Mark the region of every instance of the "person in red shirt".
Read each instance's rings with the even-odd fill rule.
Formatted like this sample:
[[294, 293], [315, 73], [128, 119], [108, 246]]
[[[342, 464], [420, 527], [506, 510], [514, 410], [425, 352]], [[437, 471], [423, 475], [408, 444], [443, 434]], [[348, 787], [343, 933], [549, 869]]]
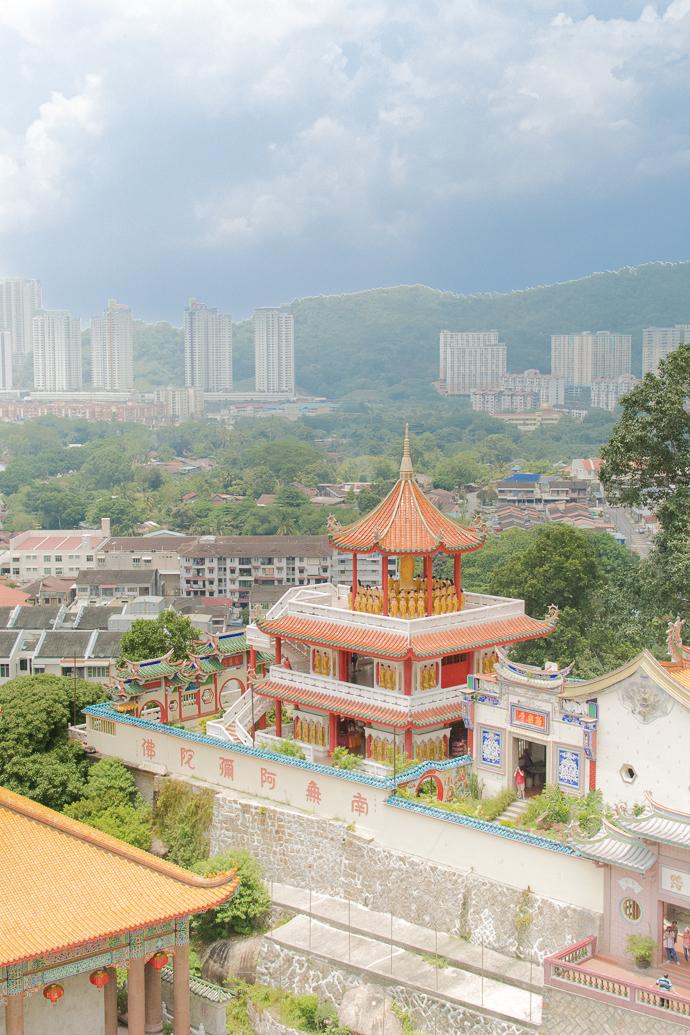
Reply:
[[525, 798], [525, 774], [523, 769], [518, 766], [514, 774], [515, 778], [518, 798]]

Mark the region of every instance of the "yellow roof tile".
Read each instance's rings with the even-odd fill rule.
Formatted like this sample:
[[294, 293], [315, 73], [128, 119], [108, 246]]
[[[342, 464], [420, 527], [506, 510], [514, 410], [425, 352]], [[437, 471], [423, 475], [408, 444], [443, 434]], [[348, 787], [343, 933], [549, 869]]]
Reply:
[[3, 966], [79, 944], [88, 940], [109, 936], [198, 912], [219, 905], [235, 892], [240, 880], [233, 872], [205, 879], [4, 789], [0, 788], [0, 962]]

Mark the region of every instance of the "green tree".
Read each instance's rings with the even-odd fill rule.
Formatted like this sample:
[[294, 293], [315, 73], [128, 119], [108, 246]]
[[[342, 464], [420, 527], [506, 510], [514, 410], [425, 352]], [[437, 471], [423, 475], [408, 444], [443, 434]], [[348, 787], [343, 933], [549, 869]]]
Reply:
[[271, 903], [263, 878], [263, 873], [257, 861], [245, 849], [229, 849], [196, 865], [193, 871], [204, 876], [210, 876], [237, 867], [240, 884], [237, 893], [221, 906], [196, 916], [193, 920], [193, 928], [203, 939], [214, 940], [227, 937], [232, 934], [248, 934], [264, 925]]
[[309, 503], [309, 497], [301, 490], [294, 486], [284, 486], [279, 489], [276, 495], [276, 505], [283, 507], [297, 508]]
[[[80, 744], [69, 740], [68, 727], [73, 719], [75, 684], [71, 679], [47, 675], [18, 677], [0, 686], [0, 784], [52, 808], [58, 809], [82, 795], [87, 768], [86, 756]], [[87, 705], [103, 702], [108, 698], [101, 685], [76, 680], [77, 723], [86, 721], [81, 709]]]
[[119, 758], [106, 758], [97, 763], [89, 770], [83, 798], [66, 806], [63, 811], [71, 817], [141, 849], [148, 850], [151, 844], [151, 811], [138, 794], [132, 775]]
[[111, 534], [115, 536], [125, 536], [133, 534], [137, 525], [141, 523], [142, 517], [140, 510], [132, 501], [121, 498], [114, 499], [104, 499], [97, 502], [90, 508], [88, 516], [91, 524], [98, 525], [102, 517], [110, 517], [111, 523]]
[[137, 661], [153, 659], [163, 656], [173, 649], [172, 660], [177, 661], [184, 659], [194, 640], [200, 637], [199, 630], [193, 627], [188, 617], [172, 610], [165, 610], [158, 615], [155, 620], [139, 619], [133, 622], [131, 630], [123, 634], [120, 644], [120, 655], [117, 665], [122, 665], [124, 660]]
[[611, 502], [656, 507], [665, 532], [685, 536], [690, 516], [690, 415], [685, 407], [690, 393], [690, 343], [680, 345], [659, 363], [659, 374], [647, 373], [643, 381], [621, 400], [623, 413], [601, 455], [604, 462], [601, 472], [601, 478]]
[[374, 509], [381, 502], [382, 498], [373, 488], [362, 487], [357, 495], [357, 504], [360, 514], [364, 515]]
[[480, 466], [474, 456], [467, 452], [463, 452], [442, 461], [435, 467], [433, 474], [433, 485], [437, 487], [452, 491], [466, 484], [475, 483], [480, 480]]
[[86, 460], [81, 469], [81, 474], [86, 484], [95, 489], [111, 489], [115, 486], [132, 481], [133, 475], [131, 461], [117, 447], [108, 445], [98, 449]]
[[27, 509], [38, 518], [42, 526], [49, 529], [75, 528], [86, 517], [86, 502], [83, 497], [73, 492], [68, 491], [56, 484], [50, 484], [37, 486], [26, 494], [25, 501]]

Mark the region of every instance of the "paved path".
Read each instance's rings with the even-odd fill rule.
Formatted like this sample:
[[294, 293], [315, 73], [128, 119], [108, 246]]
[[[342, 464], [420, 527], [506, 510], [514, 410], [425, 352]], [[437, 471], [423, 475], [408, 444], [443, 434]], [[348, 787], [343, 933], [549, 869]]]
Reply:
[[358, 971], [371, 983], [402, 985], [413, 991], [425, 993], [455, 1006], [466, 1007], [511, 1023], [518, 1023], [537, 1033], [541, 1019], [541, 995], [452, 966], [441, 969], [426, 962], [417, 954], [387, 943], [380, 938], [368, 937], [316, 920], [301, 913], [274, 931], [268, 938], [284, 948], [323, 959], [332, 965]]

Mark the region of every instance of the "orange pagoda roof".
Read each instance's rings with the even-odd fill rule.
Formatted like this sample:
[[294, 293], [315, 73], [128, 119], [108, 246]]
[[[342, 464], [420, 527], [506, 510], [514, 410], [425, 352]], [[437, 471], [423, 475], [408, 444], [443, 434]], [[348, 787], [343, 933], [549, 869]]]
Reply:
[[522, 614], [476, 623], [449, 623], [442, 628], [411, 635], [403, 631], [306, 617], [289, 613], [273, 618], [266, 616], [256, 621], [258, 628], [266, 634], [306, 643], [390, 658], [404, 658], [408, 656], [421, 660], [451, 653], [460, 653], [497, 644], [506, 644], [550, 635], [556, 627], [558, 613], [556, 609], [543, 621]]
[[94, 939], [111, 936], [203, 911], [221, 904], [235, 893], [240, 882], [235, 872], [203, 878], [0, 787], [0, 839], [3, 849], [0, 873], [0, 964], [4, 966], [75, 946]]
[[338, 550], [356, 553], [380, 552], [389, 555], [429, 555], [439, 553], [454, 554], [475, 550], [482, 546], [487, 532], [461, 526], [445, 516], [428, 500], [414, 480], [409, 450], [409, 434], [406, 426], [404, 451], [398, 482], [391, 492], [375, 509], [353, 524], [343, 529], [334, 530], [329, 533], [330, 542]]

